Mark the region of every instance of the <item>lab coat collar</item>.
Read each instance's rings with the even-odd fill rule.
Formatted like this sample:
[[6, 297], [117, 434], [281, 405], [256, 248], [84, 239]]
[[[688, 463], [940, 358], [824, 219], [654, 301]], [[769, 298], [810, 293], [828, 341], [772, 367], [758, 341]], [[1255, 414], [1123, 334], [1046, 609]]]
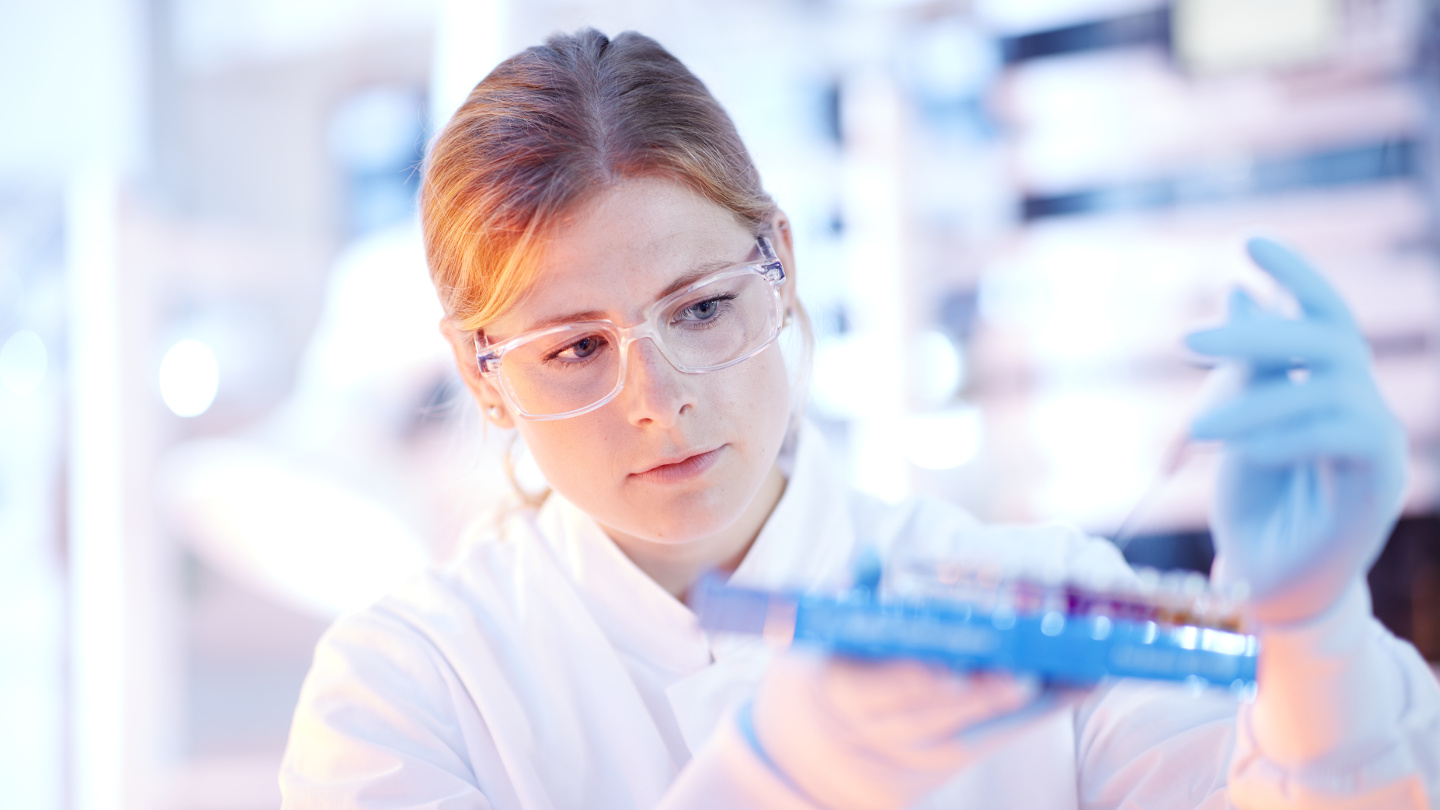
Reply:
[[848, 582], [849, 566], [856, 547], [845, 484], [837, 478], [823, 437], [814, 425], [802, 421], [791, 461], [791, 473], [785, 492], [749, 551], [730, 579], [732, 585], [751, 588], [811, 590], [843, 587]]
[[[541, 531], [616, 650], [669, 671], [673, 679], [666, 691], [677, 723], [690, 751], [699, 750], [729, 710], [753, 693], [768, 664], [771, 652], [757, 637], [729, 634], [710, 637], [701, 630], [693, 613], [639, 569], [586, 513], [554, 493], [540, 513]], [[846, 583], [855, 541], [844, 485], [833, 476], [833, 467], [819, 431], [806, 422], [784, 451], [780, 467], [790, 473], [783, 495], [730, 580], [732, 585], [755, 588], [810, 590], [842, 587]]]
[[[787, 488], [752, 547], [729, 581], [734, 586], [769, 589], [823, 590], [841, 587], [848, 581], [850, 562], [856, 543], [845, 486], [836, 479], [822, 437], [813, 425], [802, 425], [795, 448]], [[772, 649], [754, 635], [718, 634], [709, 641], [714, 664], [673, 683], [666, 691], [677, 723], [691, 752], [698, 751], [732, 709], [752, 696], [770, 660]]]
[[693, 613], [639, 568], [626, 556], [592, 517], [553, 491], [539, 513], [540, 534], [549, 544], [593, 616], [617, 650], [676, 673], [689, 673], [706, 665], [711, 660], [705, 639]]

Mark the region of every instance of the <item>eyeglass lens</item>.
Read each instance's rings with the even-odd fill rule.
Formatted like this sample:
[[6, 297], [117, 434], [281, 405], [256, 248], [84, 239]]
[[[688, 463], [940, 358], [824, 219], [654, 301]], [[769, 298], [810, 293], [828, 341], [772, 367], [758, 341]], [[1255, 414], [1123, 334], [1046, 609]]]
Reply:
[[[753, 353], [773, 339], [779, 328], [776, 294], [771, 283], [757, 273], [747, 273], [719, 278], [694, 290], [655, 314], [655, 325], [667, 357], [682, 371], [700, 371], [722, 366]], [[533, 415], [560, 414], [582, 409], [608, 396], [620, 383], [621, 360], [618, 335], [607, 324], [581, 323], [560, 331], [541, 335], [507, 351], [499, 367], [506, 388], [522, 409]]]

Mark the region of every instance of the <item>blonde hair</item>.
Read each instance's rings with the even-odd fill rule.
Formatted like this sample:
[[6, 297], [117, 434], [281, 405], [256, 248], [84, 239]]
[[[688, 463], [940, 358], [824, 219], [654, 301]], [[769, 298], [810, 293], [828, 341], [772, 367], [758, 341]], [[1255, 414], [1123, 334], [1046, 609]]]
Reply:
[[[426, 161], [419, 198], [427, 263], [450, 329], [476, 333], [512, 306], [534, 284], [541, 248], [548, 237], [593, 196], [625, 178], [658, 177], [679, 183], [734, 215], [757, 236], [770, 232], [778, 211], [730, 117], [699, 79], [653, 39], [628, 31], [612, 39], [590, 28], [571, 35], [558, 35], [499, 64], [474, 90], [435, 140]], [[799, 332], [795, 399], [791, 406], [792, 433], [803, 409], [813, 338], [808, 315], [795, 297], [791, 315]], [[527, 493], [518, 483], [509, 451], [505, 470], [522, 501], [537, 507], [549, 492]]]
[[678, 182], [738, 217], [757, 235], [766, 232], [778, 211], [730, 117], [698, 78], [654, 40], [631, 31], [611, 39], [590, 28], [571, 35], [558, 35], [503, 62], [480, 82], [436, 139], [426, 162], [419, 204], [430, 273], [451, 326], [465, 332], [478, 331], [513, 305], [534, 281], [539, 249], [552, 231], [595, 194], [626, 178], [659, 177]]

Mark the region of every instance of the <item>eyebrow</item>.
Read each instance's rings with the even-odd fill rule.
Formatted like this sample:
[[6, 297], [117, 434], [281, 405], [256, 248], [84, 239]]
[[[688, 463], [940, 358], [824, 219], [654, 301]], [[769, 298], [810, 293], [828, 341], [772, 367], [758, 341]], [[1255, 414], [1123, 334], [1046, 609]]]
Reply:
[[[730, 267], [752, 263], [754, 259], [748, 258], [739, 262], [728, 260], [718, 260], [701, 264], [676, 278], [659, 293], [651, 302], [660, 300], [712, 273]], [[573, 322], [584, 321], [607, 320], [607, 313], [597, 310], [578, 311], [541, 319], [531, 324], [515, 334], [523, 334]], [[755, 252], [752, 247], [751, 256]]]

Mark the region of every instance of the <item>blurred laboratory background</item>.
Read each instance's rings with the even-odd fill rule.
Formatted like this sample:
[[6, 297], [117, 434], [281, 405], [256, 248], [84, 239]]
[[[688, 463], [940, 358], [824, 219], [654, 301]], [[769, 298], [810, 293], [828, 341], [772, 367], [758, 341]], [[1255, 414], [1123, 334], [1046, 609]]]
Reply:
[[1180, 345], [1183, 333], [1217, 321], [1235, 284], [1283, 305], [1241, 252], [1246, 235], [1271, 233], [1308, 252], [1349, 301], [1373, 346], [1381, 388], [1410, 431], [1413, 457], [1406, 513], [1372, 577], [1378, 615], [1432, 660], [1440, 659], [1440, 96], [1440, 2], [1432, 0], [402, 0], [17, 0], [0, 5], [0, 684], [0, 807], [40, 810], [254, 810], [278, 806], [275, 773], [314, 642], [336, 614], [363, 605], [422, 567], [447, 561], [468, 531], [543, 482], [507, 436], [484, 430], [456, 382], [424, 268], [413, 203], [424, 146], [473, 86], [500, 59], [561, 29], [642, 30], [684, 59], [731, 111], [773, 194], [795, 222], [798, 285], [818, 331], [809, 409], [855, 486], [890, 499], [921, 493], [952, 499], [990, 522], [1070, 521], [1097, 535], [1134, 534], [1126, 552], [1139, 564], [1207, 570], [1211, 557], [1206, 516], [1215, 456], [1200, 450], [1170, 464], [1207, 373]]

